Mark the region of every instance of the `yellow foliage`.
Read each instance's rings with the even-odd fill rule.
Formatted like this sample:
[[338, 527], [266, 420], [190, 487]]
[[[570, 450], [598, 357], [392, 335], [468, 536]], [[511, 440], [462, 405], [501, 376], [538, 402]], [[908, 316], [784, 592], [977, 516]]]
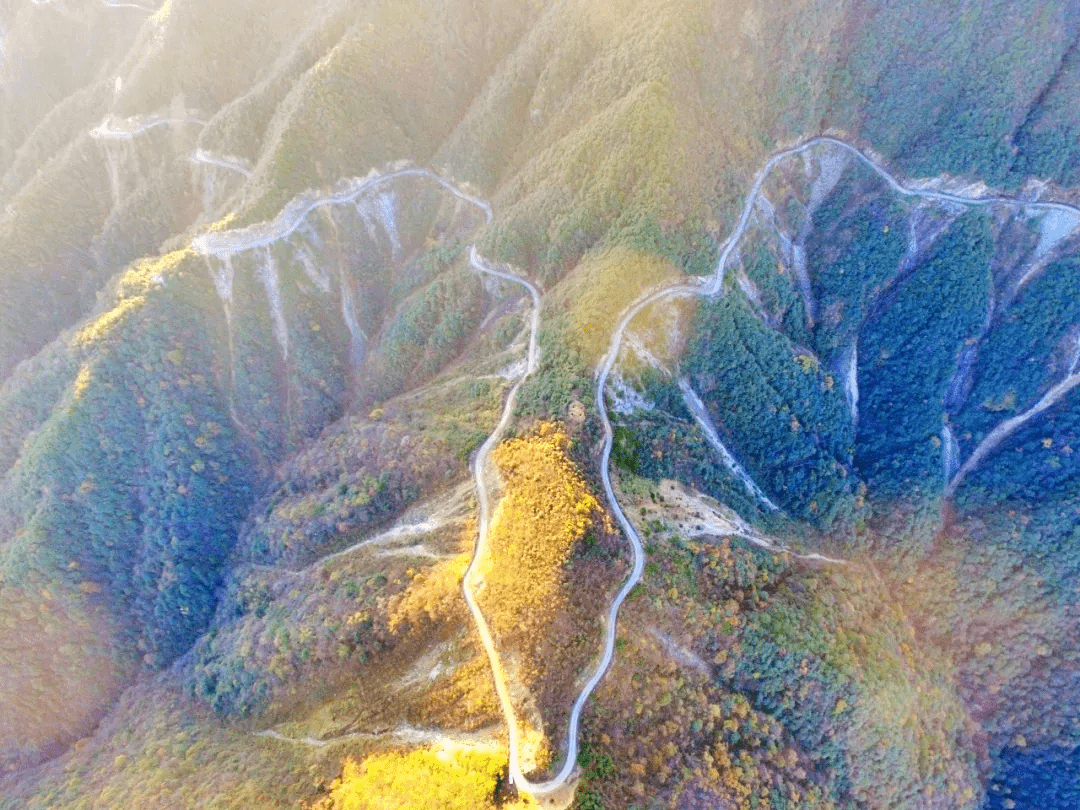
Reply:
[[505, 758], [501, 755], [471, 751], [437, 751], [425, 748], [404, 754], [398, 753], [373, 754], [359, 763], [351, 758], [345, 761], [341, 777], [334, 781], [328, 796], [312, 806], [312, 810], [455, 810], [483, 810], [495, 807], [493, 800], [498, 775], [505, 765]]
[[496, 633], [503, 633], [515, 629], [527, 633], [534, 632], [545, 625], [566, 600], [560, 589], [563, 568], [575, 544], [585, 533], [599, 512], [599, 504], [589, 492], [583, 479], [566, 454], [567, 437], [552, 425], [543, 423], [535, 436], [507, 441], [494, 450], [493, 457], [505, 481], [505, 493], [496, 512], [489, 534], [489, 556], [483, 561], [482, 571], [486, 586], [481, 595], [484, 611]]
[[[391, 632], [396, 632], [404, 621], [416, 626], [424, 617], [434, 622], [464, 610], [464, 603], [461, 597], [461, 583], [471, 555], [468, 551], [447, 560], [438, 563], [414, 576], [408, 588], [391, 610], [388, 625]], [[462, 546], [471, 546], [476, 530], [475, 521], [470, 521], [462, 535]]]
[[82, 398], [89, 389], [92, 378], [92, 373], [88, 365], [84, 364], [80, 368], [74, 384], [74, 398], [77, 400]]
[[184, 263], [196, 255], [189, 248], [172, 252], [162, 256], [141, 260], [132, 265], [120, 278], [117, 287], [118, 297], [129, 298], [143, 294], [165, 282], [170, 277], [180, 272]]
[[231, 211], [221, 219], [212, 224], [208, 229], [210, 233], [222, 232], [231, 229], [237, 221], [238, 217], [236, 211]]
[[101, 590], [98, 584], [88, 580], [71, 592], [45, 588], [32, 590], [0, 584], [0, 626], [6, 631], [0, 635], [0, 730], [0, 771], [8, 763], [58, 744], [66, 744], [90, 732], [123, 683], [127, 664], [118, 654], [118, 630], [105, 612], [84, 596]]
[[111, 309], [84, 327], [76, 334], [74, 344], [78, 347], [85, 347], [97, 342], [105, 337], [124, 321], [127, 315], [138, 310], [144, 302], [143, 297], [135, 297], [121, 300]]
[[501, 719], [499, 703], [495, 691], [490, 663], [483, 653], [477, 640], [474, 645], [477, 653], [458, 668], [447, 678], [442, 678], [430, 687], [425, 697], [425, 719], [435, 724], [452, 726], [466, 730], [474, 730]]
[[398, 603], [394, 607], [390, 615], [388, 625], [391, 632], [396, 632], [404, 621], [415, 625], [424, 617], [433, 622], [464, 609], [460, 591], [460, 584], [469, 563], [469, 554], [465, 553], [439, 563], [416, 575]]
[[137, 312], [146, 302], [146, 293], [165, 281], [169, 275], [178, 273], [182, 264], [194, 254], [189, 250], [179, 250], [163, 256], [137, 262], [120, 277], [116, 289], [116, 300], [112, 308], [95, 319], [77, 332], [74, 341], [75, 347], [85, 347], [104, 339], [133, 313]]

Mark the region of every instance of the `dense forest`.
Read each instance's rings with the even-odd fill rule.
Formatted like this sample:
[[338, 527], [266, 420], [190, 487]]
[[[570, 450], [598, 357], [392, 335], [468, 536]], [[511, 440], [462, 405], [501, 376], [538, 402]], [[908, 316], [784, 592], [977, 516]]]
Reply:
[[[524, 367], [532, 305], [519, 286], [477, 268], [469, 249], [540, 287], [539, 367], [520, 387], [506, 441], [495, 452], [503, 505], [481, 600], [506, 648], [539, 773], [559, 759], [566, 714], [629, 556], [601, 487], [602, 402], [611, 407], [615, 487], [645, 544], [645, 574], [621, 613], [614, 667], [585, 709], [576, 807], [1024, 807], [1073, 807], [1080, 727], [1077, 603], [1080, 418], [1079, 210], [1080, 13], [1064, 0], [966, 0], [962, 2], [589, 0], [331, 0], [301, 7], [270, 0], [134, 2], [0, 0], [0, 684], [0, 807], [342, 806], [399, 795], [528, 807], [504, 782], [505, 739], [487, 668], [458, 589], [476, 534], [471, 466]], [[596, 373], [622, 314], [646, 292], [680, 284], [683, 293], [648, 307], [628, 324], [607, 390], [597, 397]], [[826, 132], [862, 153], [819, 142], [757, 174], [773, 154]], [[724, 257], [716, 296], [697, 295]]]

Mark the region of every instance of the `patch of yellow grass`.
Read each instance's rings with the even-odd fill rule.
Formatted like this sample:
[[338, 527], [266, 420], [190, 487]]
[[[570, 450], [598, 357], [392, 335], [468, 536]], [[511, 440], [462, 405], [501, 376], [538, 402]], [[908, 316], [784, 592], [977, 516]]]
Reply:
[[461, 583], [471, 557], [471, 550], [477, 530], [475, 520], [469, 520], [460, 538], [459, 548], [469, 550], [416, 573], [400, 599], [391, 609], [388, 625], [391, 632], [396, 632], [405, 622], [415, 627], [424, 621], [437, 622], [464, 612], [465, 605], [461, 595]]
[[630, 343], [631, 353], [623, 359], [628, 360], [631, 368], [649, 364], [648, 358], [637, 357], [634, 347], [640, 346], [665, 367], [669, 369], [673, 368], [683, 353], [687, 336], [698, 307], [698, 298], [668, 298], [643, 310], [630, 324], [627, 331], [628, 342], [624, 340], [624, 346]]

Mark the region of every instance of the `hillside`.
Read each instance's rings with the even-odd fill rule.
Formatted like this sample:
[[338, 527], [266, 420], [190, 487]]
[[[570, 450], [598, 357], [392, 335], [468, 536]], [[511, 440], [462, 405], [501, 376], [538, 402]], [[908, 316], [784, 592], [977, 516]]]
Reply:
[[385, 807], [389, 792], [446, 807], [447, 795], [492, 806], [866, 808], [1075, 807], [1080, 727], [1077, 602], [1080, 417], [1080, 146], [1080, 15], [1065, 1], [967, 0], [960, 4], [735, 0], [494, 0], [274, 2], [0, 2], [0, 772], [0, 807]]

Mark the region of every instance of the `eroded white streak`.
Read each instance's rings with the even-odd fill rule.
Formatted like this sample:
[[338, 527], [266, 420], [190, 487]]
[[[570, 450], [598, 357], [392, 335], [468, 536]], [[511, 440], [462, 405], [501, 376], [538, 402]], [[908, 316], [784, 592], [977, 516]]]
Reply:
[[264, 251], [263, 260], [260, 264], [257, 275], [265, 290], [270, 308], [273, 331], [282, 353], [284, 359], [288, 359], [289, 351], [289, 334], [282, 301], [279, 275], [276, 261], [271, 248], [267, 247]]
[[953, 433], [950, 425], [946, 423], [943, 425], [940, 437], [942, 445], [942, 452], [944, 476], [944, 481], [949, 482], [955, 474], [959, 467], [959, 445]]
[[649, 627], [649, 633], [663, 648], [669, 657], [684, 666], [694, 670], [707, 678], [711, 676], [712, 672], [711, 667], [698, 655], [692, 650], [681, 645], [669, 636], [655, 627]]
[[380, 215], [381, 224], [391, 243], [393, 255], [398, 256], [401, 252], [401, 246], [398, 234], [395, 212], [395, 204], [392, 192], [387, 192], [377, 195], [377, 209]]
[[[227, 255], [219, 259], [208, 256], [205, 257], [205, 262], [219, 298], [225, 308], [227, 318], [231, 319], [231, 308], [234, 279], [234, 272], [231, 256]], [[215, 261], [219, 262], [219, 266], [215, 267]]]
[[324, 294], [330, 294], [331, 280], [329, 274], [320, 268], [317, 260], [305, 244], [300, 244], [296, 249], [294, 254], [301, 265], [308, 279]]
[[237, 173], [241, 174], [245, 177], [251, 177], [251, 172], [246, 161], [240, 158], [229, 156], [215, 156], [202, 148], [198, 148], [192, 156], [192, 162], [203, 165], [225, 169]]
[[1080, 384], [1080, 375], [1077, 371], [1077, 366], [1080, 362], [1080, 338], [1078, 338], [1076, 352], [1069, 370], [1063, 379], [1053, 386], [1029, 409], [998, 424], [979, 444], [948, 483], [945, 492], [946, 497], [952, 497], [963, 480], [971, 472], [988, 456], [995, 450], [1000, 443], [1034, 418], [1056, 404]]
[[804, 306], [804, 310], [808, 327], [813, 328], [816, 322], [816, 304], [813, 294], [805, 248], [801, 240], [791, 245], [791, 252], [792, 267], [799, 287]]
[[139, 10], [145, 13], [152, 14], [156, 13], [157, 9], [151, 8], [140, 4], [128, 2], [123, 2], [120, 0], [102, 0], [102, 5], [107, 8], [127, 8]]
[[722, 461], [732, 475], [743, 484], [750, 495], [770, 511], [779, 511], [779, 507], [762, 491], [722, 442], [703, 403], [691, 387], [687, 379], [680, 379], [678, 384], [685, 403], [692, 416], [698, 424], [710, 445], [716, 450]]
[[357, 365], [362, 361], [368, 341], [367, 335], [360, 325], [355, 306], [350, 281], [343, 271], [340, 280], [342, 304], [342, 316], [350, 335], [352, 361]]
[[1080, 228], [1080, 212], [1055, 210], [1045, 214], [1040, 221], [1040, 236], [1029, 263], [1016, 285], [1016, 291], [1020, 290], [1046, 267], [1056, 247]]

